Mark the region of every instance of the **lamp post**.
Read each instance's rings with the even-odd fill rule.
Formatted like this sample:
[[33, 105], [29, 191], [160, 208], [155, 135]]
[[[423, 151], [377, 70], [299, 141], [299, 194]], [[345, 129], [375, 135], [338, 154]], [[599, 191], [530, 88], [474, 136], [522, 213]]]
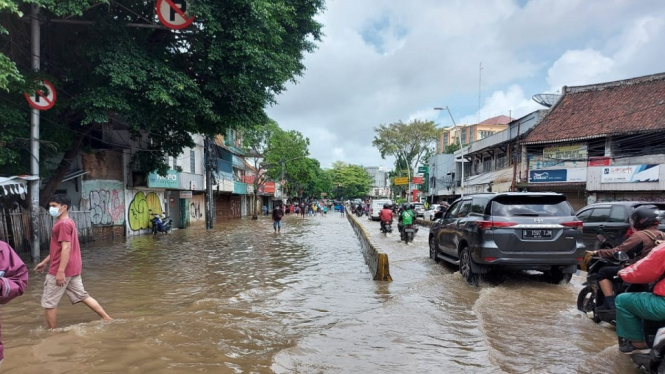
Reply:
[[464, 156], [463, 145], [462, 141], [461, 132], [455, 122], [451, 112], [447, 106], [444, 107], [435, 107], [434, 110], [444, 110], [448, 112], [450, 117], [457, 132], [460, 144], [461, 158], [461, 197], [464, 197]]

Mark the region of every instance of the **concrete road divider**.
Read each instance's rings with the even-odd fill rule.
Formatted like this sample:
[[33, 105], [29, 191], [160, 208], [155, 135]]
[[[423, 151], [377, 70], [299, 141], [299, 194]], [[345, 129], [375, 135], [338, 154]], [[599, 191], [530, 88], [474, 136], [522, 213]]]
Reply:
[[419, 219], [416, 219], [415, 223], [422, 226], [432, 227], [434, 223], [434, 221], [430, 221], [418, 218]]
[[359, 239], [365, 260], [373, 276], [373, 280], [384, 281], [392, 281], [389, 271], [389, 262], [387, 253], [382, 253], [377, 245], [373, 241], [370, 234], [353, 214], [345, 214]]

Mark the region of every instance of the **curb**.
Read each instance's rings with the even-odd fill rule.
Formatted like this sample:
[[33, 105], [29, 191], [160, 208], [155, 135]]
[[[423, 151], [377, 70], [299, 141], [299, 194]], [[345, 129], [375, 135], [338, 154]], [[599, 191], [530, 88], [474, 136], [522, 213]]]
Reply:
[[372, 273], [373, 280], [380, 281], [392, 281], [389, 271], [389, 262], [387, 254], [381, 252], [377, 244], [372, 240], [371, 235], [358, 221], [356, 217], [352, 214], [345, 214], [359, 239], [365, 260]]

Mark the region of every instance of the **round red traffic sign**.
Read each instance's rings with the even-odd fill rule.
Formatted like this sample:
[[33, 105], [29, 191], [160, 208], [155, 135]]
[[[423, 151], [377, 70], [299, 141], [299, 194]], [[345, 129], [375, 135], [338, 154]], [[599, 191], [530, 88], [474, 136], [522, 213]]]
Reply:
[[35, 91], [34, 95], [30, 95], [25, 91], [24, 95], [29, 104], [32, 108], [45, 111], [51, 108], [55, 105], [56, 99], [56, 92], [53, 85], [45, 79], [42, 83], [46, 88], [46, 92], [39, 89]]
[[188, 27], [193, 22], [194, 18], [193, 16], [187, 16], [186, 11], [187, 13], [188, 2], [185, 0], [157, 0], [156, 5], [156, 12], [161, 23], [167, 27], [173, 29], [182, 29]]

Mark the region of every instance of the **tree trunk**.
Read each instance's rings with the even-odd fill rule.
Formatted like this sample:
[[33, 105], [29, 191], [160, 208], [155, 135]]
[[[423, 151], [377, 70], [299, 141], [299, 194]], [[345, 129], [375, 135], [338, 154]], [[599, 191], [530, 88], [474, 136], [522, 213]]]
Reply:
[[255, 184], [254, 193], [253, 191], [254, 203], [254, 209], [252, 217], [252, 220], [258, 220], [259, 208], [260, 210], [259, 206], [257, 192], [257, 188]]
[[97, 125], [91, 125], [81, 129], [77, 137], [73, 142], [71, 148], [65, 152], [61, 161], [54, 174], [43, 187], [40, 192], [39, 201], [41, 206], [48, 209], [49, 200], [53, 195], [55, 191], [69, 171], [71, 166], [79, 152], [83, 141], [88, 135]]

